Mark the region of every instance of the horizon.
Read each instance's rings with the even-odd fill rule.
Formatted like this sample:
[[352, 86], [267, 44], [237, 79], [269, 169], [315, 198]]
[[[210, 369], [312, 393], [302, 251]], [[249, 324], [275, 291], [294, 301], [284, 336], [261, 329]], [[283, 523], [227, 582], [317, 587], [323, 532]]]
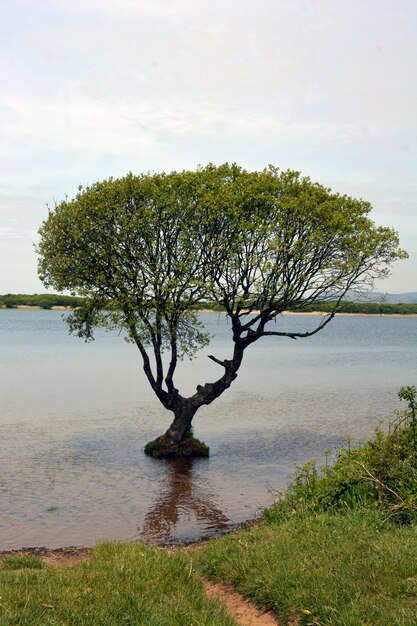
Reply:
[[[5, 296], [19, 296], [17, 295], [26, 296], [61, 296], [78, 298], [84, 296], [79, 296], [77, 295], [73, 296], [65, 290], [60, 292], [61, 291], [49, 291], [44, 288], [46, 290], [32, 293], [20, 292], [14, 292], [0, 293], [0, 297]], [[362, 295], [379, 297], [390, 296], [417, 296], [417, 289], [416, 291], [400, 292], [399, 293], [393, 292], [369, 291]], [[342, 301], [351, 302], [356, 301], [343, 298]], [[369, 302], [375, 302], [370, 300], [363, 300], [364, 303]], [[209, 303], [209, 301], [202, 299], [201, 302], [204, 303], [204, 302]], [[356, 300], [359, 302], [361, 300]]]

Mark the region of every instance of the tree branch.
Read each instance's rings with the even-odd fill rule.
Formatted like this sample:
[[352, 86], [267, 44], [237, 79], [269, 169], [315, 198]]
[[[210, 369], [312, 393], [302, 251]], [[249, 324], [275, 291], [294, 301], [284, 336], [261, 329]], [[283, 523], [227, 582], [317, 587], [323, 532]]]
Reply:
[[228, 361], [226, 360], [221, 361], [212, 355], [208, 355], [209, 360], [210, 359], [221, 366], [226, 368], [227, 366]]
[[178, 358], [177, 349], [177, 343], [176, 324], [173, 324], [172, 328], [170, 328], [170, 335], [171, 357], [167, 374], [165, 378], [165, 382], [167, 386], [168, 392], [171, 393], [174, 391], [173, 377], [176, 367]]
[[326, 326], [336, 314], [336, 309], [327, 316], [324, 319], [314, 331], [308, 331], [304, 333], [282, 332], [272, 331], [263, 331], [259, 336], [282, 336], [289, 337], [293, 339], [304, 338], [312, 336], [318, 332]]

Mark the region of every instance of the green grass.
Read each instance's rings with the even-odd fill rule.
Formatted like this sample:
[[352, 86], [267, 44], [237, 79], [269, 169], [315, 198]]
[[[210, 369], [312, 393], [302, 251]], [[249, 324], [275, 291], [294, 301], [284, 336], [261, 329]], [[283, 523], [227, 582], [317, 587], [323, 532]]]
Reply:
[[205, 444], [197, 439], [192, 435], [192, 431], [190, 428], [190, 432], [184, 436], [183, 440], [175, 444], [170, 441], [163, 435], [145, 445], [144, 450], [145, 454], [154, 458], [203, 458], [209, 456], [209, 447]]
[[75, 566], [47, 567], [40, 569], [28, 569], [24, 563], [22, 569], [0, 568], [0, 625], [5, 626], [19, 625], [26, 626], [72, 625], [93, 626], [108, 625], [125, 626], [236, 626], [235, 622], [225, 612], [221, 604], [206, 597], [199, 577], [195, 574], [190, 557], [179, 553], [170, 554], [165, 551], [136, 544], [129, 545], [103, 544], [95, 550], [90, 561], [80, 563]]
[[239, 532], [208, 543], [193, 551], [171, 553], [139, 544], [103, 544], [93, 551], [91, 560], [73, 566], [37, 567], [39, 560], [28, 555], [12, 555], [4, 559], [0, 574], [0, 626], [58, 625], [228, 626], [237, 625], [219, 603], [206, 597], [198, 573], [210, 578], [230, 583], [261, 607], [272, 608], [283, 624], [294, 623], [330, 626], [417, 626], [417, 530], [414, 525], [400, 526], [383, 520], [380, 512], [363, 509], [358, 511], [296, 514], [289, 520], [264, 521], [259, 528]]
[[44, 565], [40, 558], [35, 555], [29, 554], [11, 554], [4, 557], [2, 564], [2, 568], [6, 570], [33, 569], [42, 569]]
[[[417, 303], [406, 303], [390, 304], [382, 302], [360, 302], [342, 301], [337, 307], [338, 312], [343, 313], [383, 315], [397, 314], [404, 315], [408, 315], [417, 314]], [[299, 312], [331, 312], [336, 305], [336, 301], [325, 301], [289, 308], [290, 311]], [[196, 309], [203, 308], [224, 313], [224, 308], [220, 305], [216, 303], [205, 302], [195, 306]], [[278, 301], [277, 308], [280, 308], [280, 304]], [[257, 308], [256, 303], [253, 308]]]
[[417, 532], [414, 526], [402, 527], [382, 523], [380, 513], [363, 510], [360, 514], [354, 511], [334, 514], [329, 513], [297, 515], [285, 522], [263, 523], [259, 529], [245, 531], [219, 539], [204, 546], [197, 553], [198, 563], [206, 577], [230, 583], [260, 606], [272, 608], [284, 624], [298, 618], [301, 623], [340, 626], [417, 626]]

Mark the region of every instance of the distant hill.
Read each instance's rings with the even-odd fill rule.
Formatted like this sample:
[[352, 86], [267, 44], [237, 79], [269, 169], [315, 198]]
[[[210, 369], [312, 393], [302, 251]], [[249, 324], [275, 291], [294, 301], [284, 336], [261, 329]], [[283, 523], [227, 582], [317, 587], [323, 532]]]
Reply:
[[396, 294], [377, 292], [370, 292], [366, 296], [358, 297], [357, 294], [351, 293], [346, 299], [353, 301], [370, 302], [374, 302], [390, 304], [397, 304], [401, 303], [408, 304], [417, 304], [417, 292], [411, 292]]

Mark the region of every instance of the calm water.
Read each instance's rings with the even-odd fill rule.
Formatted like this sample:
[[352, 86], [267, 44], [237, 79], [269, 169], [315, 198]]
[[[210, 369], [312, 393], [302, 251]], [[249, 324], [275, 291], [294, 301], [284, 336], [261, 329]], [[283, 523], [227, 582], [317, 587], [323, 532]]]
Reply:
[[[68, 334], [59, 312], [0, 310], [0, 549], [41, 546], [91, 545], [102, 539], [141, 539], [168, 542], [213, 535], [253, 516], [272, 499], [271, 491], [283, 488], [288, 482], [295, 463], [322, 456], [323, 450], [338, 447], [346, 436], [361, 439], [372, 431], [380, 418], [389, 419], [398, 405], [395, 394], [401, 385], [416, 384], [417, 323], [413, 318], [339, 317], [315, 337], [298, 341], [282, 338], [265, 339], [249, 349], [242, 369], [232, 388], [210, 406], [202, 408], [195, 418], [194, 431], [211, 449], [211, 458], [188, 462], [157, 461], [144, 456], [143, 444], [165, 431], [171, 416], [157, 403], [142, 373], [137, 349], [114, 334], [98, 332], [96, 342], [87, 345]], [[196, 385], [215, 379], [222, 370], [206, 357], [209, 352], [221, 358], [230, 356], [229, 328], [224, 318], [212, 313], [201, 316], [214, 338], [210, 347], [191, 362], [180, 363], [177, 385], [183, 393], [192, 393]], [[311, 316], [287, 316], [277, 321], [277, 328], [307, 330], [318, 320]]]

